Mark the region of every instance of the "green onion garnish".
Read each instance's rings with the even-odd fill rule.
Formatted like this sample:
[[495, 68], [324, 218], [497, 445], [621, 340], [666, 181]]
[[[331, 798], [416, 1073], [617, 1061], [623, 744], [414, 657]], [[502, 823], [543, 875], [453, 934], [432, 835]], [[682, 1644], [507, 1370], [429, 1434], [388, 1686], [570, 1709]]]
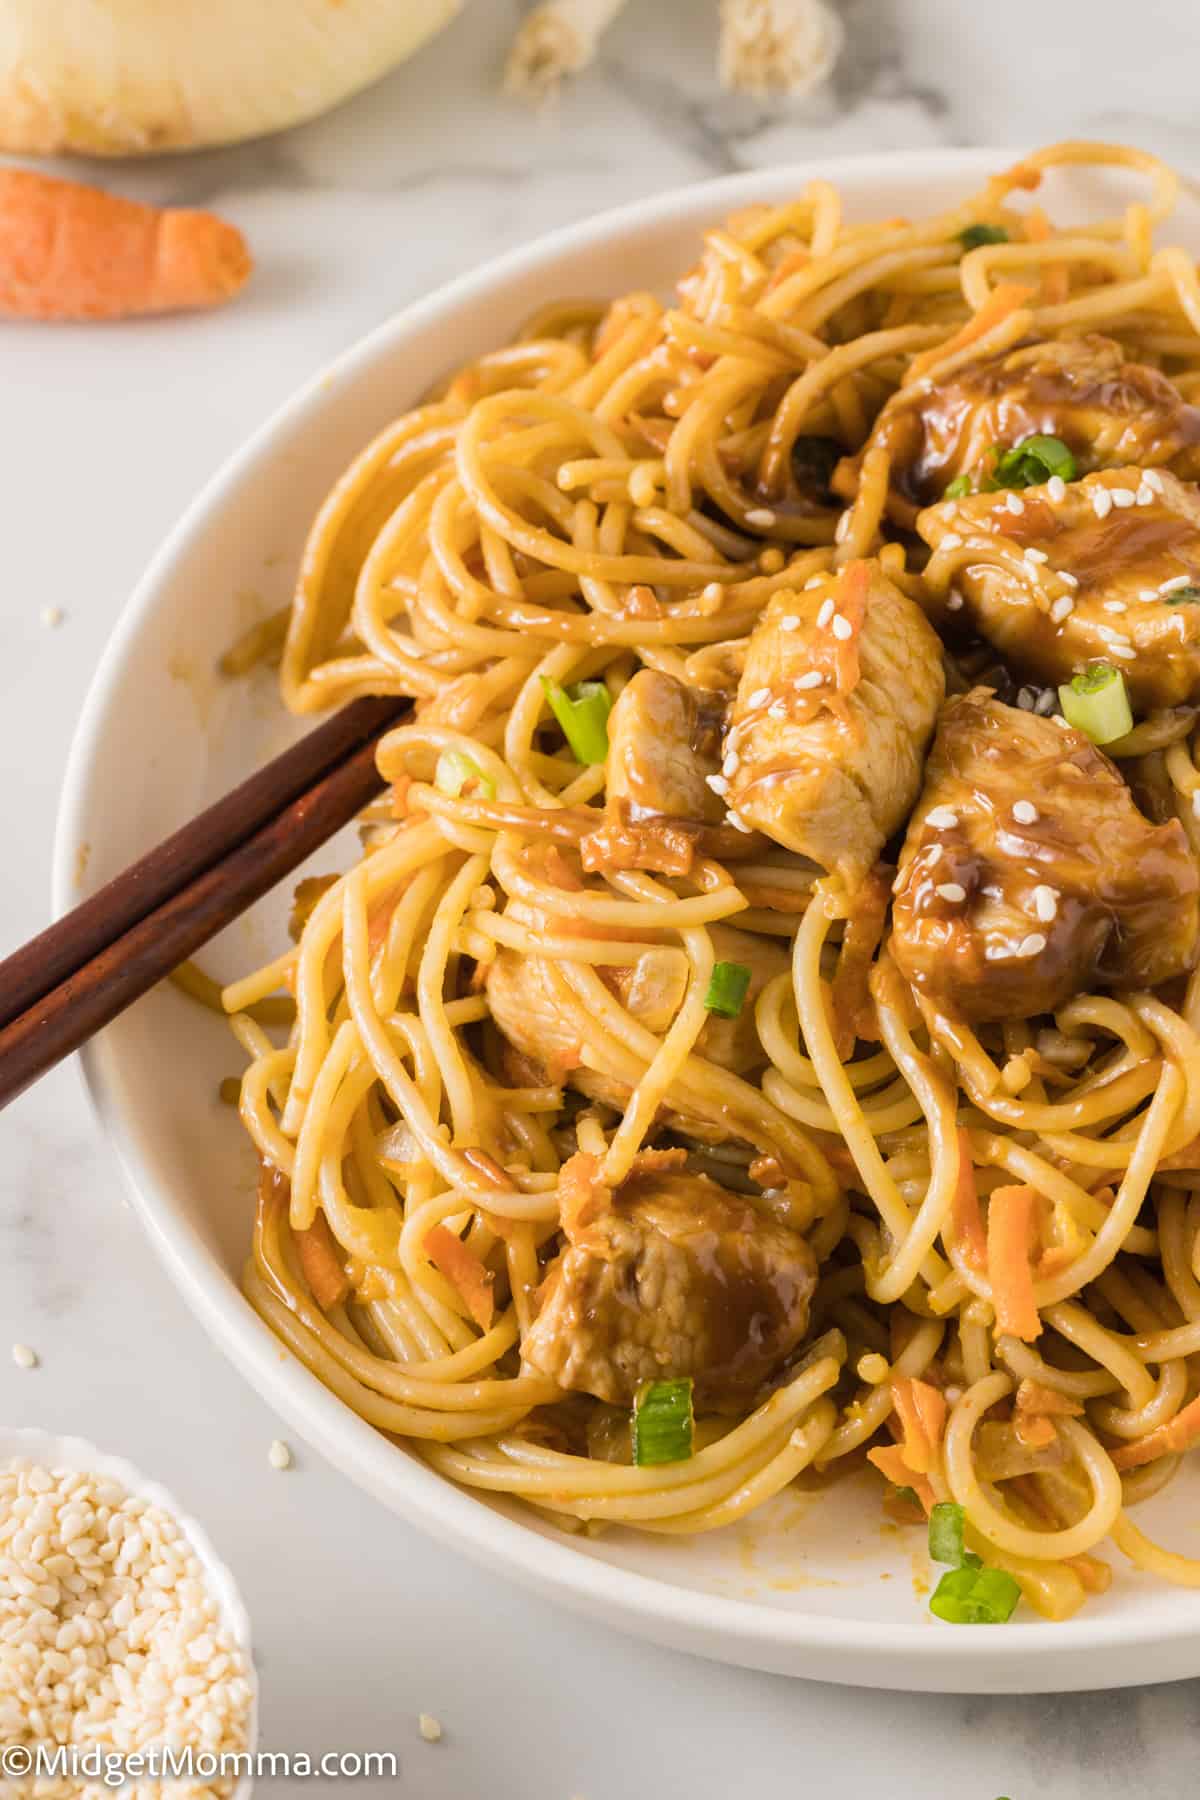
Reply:
[[434, 785], [438, 790], [449, 797], [458, 797], [469, 783], [476, 783], [482, 799], [491, 799], [495, 797], [495, 784], [484, 774], [470, 757], [458, 750], [446, 750], [440, 754], [435, 770]]
[[958, 1624], [996, 1624], [1008, 1621], [1020, 1599], [1021, 1589], [1014, 1577], [1002, 1569], [967, 1565], [944, 1573], [930, 1600], [930, 1611], [946, 1622]]
[[971, 495], [972, 490], [970, 477], [965, 474], [961, 474], [949, 483], [944, 490], [943, 498], [953, 500]]
[[1200, 585], [1188, 584], [1161, 595], [1165, 604], [1170, 605], [1200, 601]]
[[1002, 243], [1009, 241], [1009, 233], [1004, 227], [983, 223], [977, 223], [966, 228], [957, 235], [965, 250], [971, 250], [986, 245]]
[[928, 1529], [928, 1549], [931, 1560], [957, 1568], [962, 1566], [965, 1557], [964, 1528], [964, 1510], [961, 1505], [950, 1502], [942, 1502], [934, 1505], [930, 1513]]
[[1096, 661], [1067, 685], [1058, 688], [1063, 713], [1069, 724], [1085, 733], [1094, 744], [1103, 745], [1125, 736], [1133, 727], [1133, 719], [1123, 674], [1108, 663]]
[[1023, 488], [1044, 483], [1056, 475], [1066, 482], [1074, 481], [1077, 471], [1076, 458], [1062, 440], [1054, 436], [1033, 435], [1001, 454], [997, 462], [989, 485], [992, 489]]
[[606, 685], [599, 681], [584, 681], [567, 690], [549, 678], [541, 677], [542, 685], [549, 705], [577, 761], [583, 764], [600, 764], [606, 760], [608, 749], [608, 718], [612, 708], [612, 700]]
[[633, 1413], [632, 1429], [634, 1465], [644, 1467], [671, 1463], [689, 1459], [693, 1452], [693, 1384], [690, 1378], [646, 1384], [638, 1393]]
[[729, 962], [719, 962], [714, 966], [704, 1003], [707, 1010], [733, 1019], [738, 1016], [744, 1003], [751, 979], [751, 969], [745, 965]]

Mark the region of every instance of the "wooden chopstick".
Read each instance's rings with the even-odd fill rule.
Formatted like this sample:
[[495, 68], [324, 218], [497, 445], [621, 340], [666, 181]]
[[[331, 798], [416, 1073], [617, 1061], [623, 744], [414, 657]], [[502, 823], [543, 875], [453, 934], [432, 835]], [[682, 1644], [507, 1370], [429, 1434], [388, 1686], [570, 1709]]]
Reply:
[[353, 818], [386, 784], [374, 765], [378, 739], [407, 713], [412, 703], [404, 698], [372, 698], [353, 703], [202, 813], [59, 921], [0, 963], [0, 1108], [88, 1039], [245, 910]]

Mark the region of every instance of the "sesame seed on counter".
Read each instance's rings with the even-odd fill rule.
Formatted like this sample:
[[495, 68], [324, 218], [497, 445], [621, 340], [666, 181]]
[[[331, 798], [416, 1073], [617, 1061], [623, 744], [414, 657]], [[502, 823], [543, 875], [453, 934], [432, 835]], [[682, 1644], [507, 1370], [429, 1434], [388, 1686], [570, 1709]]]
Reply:
[[272, 1468], [281, 1471], [287, 1470], [293, 1466], [293, 1455], [287, 1443], [280, 1439], [274, 1439], [271, 1444], [268, 1451], [268, 1460]]
[[22, 1342], [13, 1343], [11, 1355], [14, 1364], [21, 1369], [32, 1370], [39, 1366], [39, 1357], [32, 1347]]
[[431, 1744], [440, 1742], [443, 1736], [443, 1728], [436, 1716], [423, 1712], [418, 1715], [418, 1730], [421, 1737], [425, 1742]]

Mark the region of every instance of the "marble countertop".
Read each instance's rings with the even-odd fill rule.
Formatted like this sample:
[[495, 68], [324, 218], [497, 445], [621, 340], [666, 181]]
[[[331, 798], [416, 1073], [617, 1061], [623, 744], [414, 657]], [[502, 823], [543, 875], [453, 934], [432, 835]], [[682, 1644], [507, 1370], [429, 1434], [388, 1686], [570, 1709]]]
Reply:
[[[982, 9], [938, 0], [847, 0], [848, 51], [830, 89], [802, 104], [768, 104], [721, 95], [713, 78], [715, 0], [634, 0], [595, 66], [555, 108], [532, 118], [497, 92], [497, 66], [521, 8], [511, 0], [474, 0], [456, 25], [415, 62], [324, 120], [278, 139], [227, 151], [105, 170], [105, 178], [130, 195], [219, 206], [249, 234], [260, 269], [248, 294], [220, 317], [97, 329], [3, 328], [5, 555], [0, 604], [0, 833], [7, 850], [0, 892], [0, 951], [46, 922], [52, 823], [69, 736], [98, 656], [134, 580], [185, 502], [253, 426], [321, 363], [408, 300], [498, 251], [599, 208], [705, 175], [886, 146], [1033, 142], [1065, 135], [1125, 136], [1200, 170], [1200, 122], [1194, 100], [1200, 13], [1167, 0], [1048, 7], [1035, 0]], [[1051, 1800], [1177, 1800], [1200, 1715], [1200, 1684], [1068, 1698], [971, 1700], [857, 1693], [728, 1670], [634, 1644], [534, 1600], [419, 1537], [299, 1445], [292, 1472], [271, 1470], [266, 1450], [281, 1427], [185, 1312], [124, 1201], [117, 1169], [68, 1066], [0, 1116], [0, 1420], [84, 1433], [163, 1479], [207, 1525], [241, 1581], [255, 1624], [263, 1685], [263, 1744], [272, 1748], [397, 1750], [403, 1792], [427, 1800], [724, 1800], [727, 1795], [861, 1797]], [[445, 1740], [427, 1747], [416, 1733], [421, 1710], [443, 1720]], [[23, 1373], [7, 1355], [13, 1340], [34, 1345], [41, 1367]], [[57, 630], [42, 624], [44, 607], [63, 609]]]

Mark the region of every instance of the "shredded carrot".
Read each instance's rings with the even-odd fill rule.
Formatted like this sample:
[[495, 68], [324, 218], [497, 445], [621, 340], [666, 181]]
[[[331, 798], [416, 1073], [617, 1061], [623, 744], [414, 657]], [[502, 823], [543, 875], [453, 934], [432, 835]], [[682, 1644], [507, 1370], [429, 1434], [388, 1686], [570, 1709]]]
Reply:
[[1125, 1444], [1111, 1453], [1113, 1464], [1119, 1470], [1131, 1469], [1169, 1454], [1178, 1454], [1187, 1450], [1200, 1439], [1200, 1395], [1187, 1405], [1173, 1418], [1141, 1438]]
[[905, 1463], [914, 1474], [927, 1475], [935, 1463], [946, 1416], [945, 1400], [940, 1391], [928, 1383], [909, 1377], [892, 1377], [891, 1388], [897, 1418], [902, 1430], [902, 1450]]
[[317, 1303], [324, 1312], [341, 1304], [350, 1292], [350, 1283], [340, 1259], [337, 1243], [322, 1211], [318, 1211], [309, 1227], [295, 1233], [301, 1269]]
[[882, 937], [891, 895], [891, 881], [895, 870], [879, 863], [854, 894], [854, 911], [847, 920], [830, 994], [835, 1042], [840, 1059], [848, 1060], [858, 1040], [878, 1041], [878, 1026], [869, 987], [869, 972]]
[[1049, 1387], [1030, 1378], [1023, 1378], [1019, 1383], [1016, 1394], [1016, 1409], [1018, 1413], [1070, 1417], [1082, 1416], [1083, 1405], [1071, 1396]]
[[1033, 297], [1035, 289], [1018, 283], [999, 283], [983, 307], [950, 339], [917, 355], [906, 372], [902, 386], [910, 385], [947, 358], [982, 338]]
[[490, 1328], [494, 1315], [493, 1276], [474, 1253], [456, 1234], [443, 1224], [437, 1224], [426, 1233], [423, 1244], [426, 1255], [439, 1271], [461, 1295], [473, 1320], [485, 1331]]
[[980, 1206], [970, 1135], [964, 1128], [958, 1131], [960, 1150], [959, 1174], [951, 1204], [951, 1223], [954, 1242], [959, 1246], [968, 1265], [976, 1271], [983, 1271], [987, 1262], [987, 1243]]
[[925, 1477], [911, 1470], [904, 1459], [901, 1446], [895, 1444], [873, 1448], [867, 1451], [867, 1460], [883, 1474], [885, 1478], [895, 1486], [913, 1488], [927, 1516], [935, 1502], [935, 1496], [931, 1485]]
[[987, 1225], [987, 1264], [998, 1333], [1030, 1342], [1039, 1336], [1042, 1328], [1035, 1301], [1031, 1254], [1037, 1195], [1032, 1187], [1020, 1185], [997, 1187], [990, 1196]]
[[216, 305], [232, 297], [248, 279], [253, 263], [238, 229], [210, 213], [187, 209], [162, 209], [115, 196], [97, 188], [17, 168], [0, 169], [0, 314], [37, 319], [106, 319]]

